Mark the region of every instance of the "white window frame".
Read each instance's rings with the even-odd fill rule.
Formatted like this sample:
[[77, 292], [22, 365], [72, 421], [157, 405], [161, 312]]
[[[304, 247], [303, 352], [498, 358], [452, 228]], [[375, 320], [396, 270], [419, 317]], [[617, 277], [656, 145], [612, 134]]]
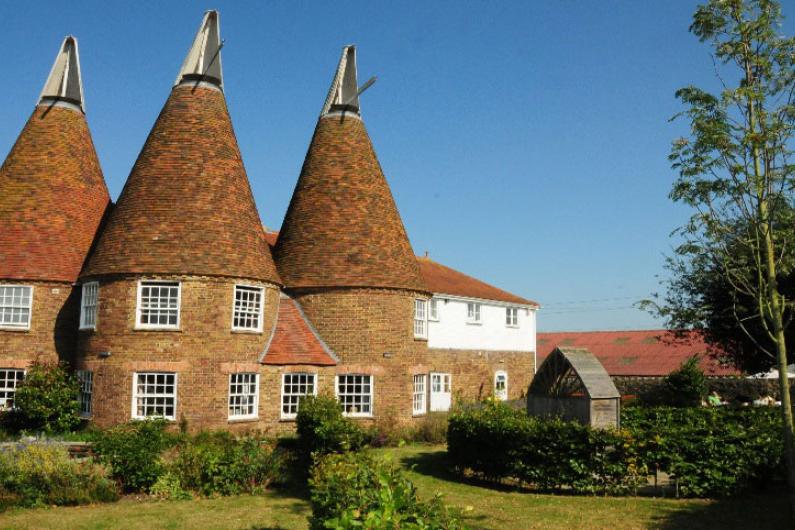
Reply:
[[[300, 406], [300, 398], [308, 395], [317, 396], [318, 378], [316, 373], [304, 372], [292, 372], [282, 374], [281, 382], [280, 405], [280, 418], [283, 420], [293, 420], [297, 417], [297, 413]], [[294, 377], [305, 377], [306, 381], [302, 383], [299, 379], [299, 383], [291, 382], [290, 386], [298, 385], [299, 387], [303, 385], [307, 385], [311, 378], [312, 389], [312, 393], [290, 392], [285, 392], [287, 384], [287, 379]], [[289, 398], [298, 397], [298, 400], [294, 403], [285, 403], [285, 397]], [[295, 407], [295, 412], [285, 412], [286, 405], [288, 408]]]
[[5, 323], [0, 320], [0, 329], [23, 330], [29, 330], [31, 326], [34, 291], [34, 286], [30, 285], [16, 284], [0, 284], [0, 289], [8, 288], [15, 289], [13, 288], [29, 289], [29, 298], [28, 305], [14, 305], [13, 301], [7, 307], [3, 302], [3, 297], [0, 296], [0, 316], [4, 312], [1, 310], [5, 308], [14, 309], [27, 309], [27, 322], [24, 324]]
[[428, 335], [428, 300], [424, 299], [415, 299], [414, 310], [414, 338], [427, 339]]
[[84, 330], [95, 330], [97, 321], [99, 294], [99, 284], [96, 280], [91, 282], [87, 282], [82, 285], [81, 298], [80, 325], [79, 329]]
[[80, 387], [79, 401], [80, 415], [83, 418], [91, 418], [93, 411], [93, 405], [92, 401], [93, 393], [93, 371], [89, 370], [77, 370], [77, 376]]
[[[495, 372], [494, 379], [494, 397], [499, 400], [504, 401], [508, 400], [508, 375], [507, 371], [503, 370], [499, 370]], [[499, 391], [497, 386], [499, 381], [500, 377], [504, 378], [504, 389], [501, 391]]]
[[[335, 394], [337, 399], [343, 406], [343, 415], [349, 417], [373, 417], [374, 401], [374, 376], [370, 374], [351, 373], [349, 374], [338, 374], [335, 378]], [[341, 399], [340, 388], [340, 378], [356, 377], [369, 378], [369, 394], [362, 393], [360, 394], [344, 392], [343, 396], [355, 396], [359, 395], [364, 396], [369, 396], [369, 411], [365, 412], [347, 412], [345, 409], [345, 402]], [[362, 380], [362, 385], [364, 385], [364, 380]]]
[[508, 306], [510, 307], [506, 307], [506, 327], [515, 328], [519, 327], [519, 317], [518, 319], [519, 311], [519, 307], [512, 307]]
[[467, 302], [467, 324], [482, 324], [482, 305], [477, 302]]
[[[452, 405], [452, 374], [448, 372], [431, 372], [429, 375], [429, 396], [430, 394], [429, 409], [431, 412], [438, 411], [444, 412], [449, 411]], [[443, 407], [434, 406], [433, 394], [446, 395], [450, 402]], [[434, 389], [434, 378], [435, 376], [439, 378], [440, 390], [436, 391]]]
[[427, 411], [428, 391], [428, 384], [427, 386], [428, 376], [425, 374], [414, 374], [412, 380], [412, 414], [415, 416], [425, 415]]
[[[0, 410], [9, 410], [14, 408], [15, 393], [18, 383], [24, 380], [26, 376], [26, 370], [15, 368], [0, 368], [0, 372], [3, 376], [0, 380], [1, 385], [0, 388], [0, 393], [4, 394], [2, 398], [0, 398]], [[9, 399], [11, 400], [12, 404], [10, 407], [6, 405]], [[12, 372], [15, 377], [8, 377]], [[7, 383], [13, 383], [10, 387]], [[21, 377], [17, 376], [21, 373]]]
[[429, 300], [428, 311], [428, 320], [437, 322], [439, 321], [438, 310], [438, 299], [433, 298]]
[[[165, 280], [141, 280], [138, 282], [137, 293], [136, 318], [135, 329], [154, 330], [177, 330], [180, 328], [181, 318], [181, 281]], [[167, 285], [172, 286], [176, 285], [177, 291], [176, 324], [144, 324], [140, 322], [143, 314], [142, 299], [143, 288], [146, 286], [154, 286], [157, 285]]]
[[[132, 385], [132, 401], [131, 418], [138, 420], [143, 420], [153, 418], [163, 418], [171, 421], [175, 421], [177, 416], [178, 396], [178, 372], [156, 371], [148, 371], [146, 372], [133, 372]], [[137, 390], [138, 377], [148, 375], [173, 375], [173, 396], [168, 394], [146, 394], [139, 396]], [[173, 397], [173, 415], [139, 415], [137, 412], [137, 397], [148, 398], [155, 398], [162, 397], [169, 398]]]
[[[263, 329], [263, 320], [265, 300], [265, 289], [261, 286], [242, 284], [236, 284], [233, 289], [232, 312], [232, 330], [236, 331], [257, 332], [261, 333]], [[235, 323], [237, 316], [238, 309], [237, 304], [237, 294], [239, 289], [244, 292], [246, 291], [250, 292], [255, 291], [259, 291], [259, 303], [258, 314], [256, 315], [258, 324], [256, 327], [236, 326]], [[245, 311], [240, 310], [241, 313], [250, 314], [250, 311]]]
[[[231, 420], [257, 419], [259, 417], [258, 412], [260, 385], [260, 377], [258, 373], [252, 372], [237, 372], [229, 374], [228, 383], [228, 419]], [[239, 386], [246, 387], [251, 385], [251, 381], [244, 381], [232, 382], [237, 375], [246, 378], [254, 375], [254, 390], [253, 394], [249, 392], [233, 393], [233, 386]], [[233, 409], [238, 408], [247, 408], [253, 406], [252, 412], [247, 414], [233, 414]], [[241, 401], [233, 405], [233, 398], [245, 398], [248, 402], [253, 396], [253, 403], [244, 403]]]

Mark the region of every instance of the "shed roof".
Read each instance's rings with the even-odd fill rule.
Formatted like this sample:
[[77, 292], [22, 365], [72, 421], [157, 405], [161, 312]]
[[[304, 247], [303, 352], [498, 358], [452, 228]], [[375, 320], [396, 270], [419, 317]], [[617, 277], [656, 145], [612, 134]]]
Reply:
[[591, 399], [598, 399], [619, 398], [620, 394], [614, 384], [610, 376], [594, 354], [584, 348], [558, 347], [548, 356], [539, 369], [529, 391], [535, 395], [546, 394], [558, 384], [561, 379], [567, 376], [567, 372], [571, 372], [581, 381], [582, 387]]

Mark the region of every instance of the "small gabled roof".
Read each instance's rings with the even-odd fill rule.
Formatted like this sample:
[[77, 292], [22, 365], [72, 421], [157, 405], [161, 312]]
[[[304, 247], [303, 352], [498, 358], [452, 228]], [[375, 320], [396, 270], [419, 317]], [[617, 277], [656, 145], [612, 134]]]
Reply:
[[539, 368], [530, 386], [529, 393], [535, 395], [557, 396], [567, 397], [568, 391], [575, 389], [583, 389], [591, 399], [600, 399], [619, 398], [620, 394], [609, 375], [597, 358], [586, 348], [558, 347], [546, 358]]
[[276, 324], [270, 341], [259, 362], [268, 365], [305, 365], [332, 366], [337, 364], [339, 360], [321, 338], [304, 314], [298, 303], [284, 293], [281, 294]]
[[74, 36], [68, 35], [64, 39], [39, 98], [38, 104], [51, 104], [66, 103], [66, 107], [73, 105], [81, 111], [85, 113], [83, 90], [80, 66], [78, 43]]
[[446, 266], [436, 262], [427, 257], [417, 257], [421, 273], [428, 288], [432, 293], [442, 295], [446, 294], [450, 295], [511, 303], [539, 307], [538, 303], [513, 294], [498, 288]]

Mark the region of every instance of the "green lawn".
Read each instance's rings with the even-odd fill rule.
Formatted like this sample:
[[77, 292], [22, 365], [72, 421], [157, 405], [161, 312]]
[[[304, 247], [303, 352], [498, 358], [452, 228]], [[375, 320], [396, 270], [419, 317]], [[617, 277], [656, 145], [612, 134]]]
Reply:
[[[446, 473], [444, 447], [415, 445], [396, 449], [379, 449], [374, 452], [390, 457], [409, 468], [408, 474], [425, 497], [441, 491], [448, 503], [463, 510], [467, 521], [473, 528], [494, 529], [608, 529], [613, 530], [643, 528], [678, 529], [708, 529], [785, 528], [786, 501], [782, 493], [719, 501], [657, 499], [649, 498], [617, 498], [541, 495], [474, 483], [463, 483]], [[271, 492], [260, 497], [242, 496], [191, 501], [163, 502], [126, 498], [117, 503], [93, 506], [8, 511], [0, 516], [0, 528], [31, 529], [81, 528], [89, 529], [110, 528], [146, 529], [157, 528], [260, 529], [278, 528], [305, 529], [310, 510], [305, 498], [282, 492]]]

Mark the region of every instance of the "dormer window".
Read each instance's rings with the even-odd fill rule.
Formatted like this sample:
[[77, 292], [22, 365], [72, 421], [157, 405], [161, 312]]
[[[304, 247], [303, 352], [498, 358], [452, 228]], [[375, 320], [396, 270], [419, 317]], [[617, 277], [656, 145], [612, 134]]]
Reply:
[[234, 291], [234, 304], [232, 329], [238, 331], [249, 331], [262, 332], [263, 296], [264, 288], [240, 285], [236, 285]]
[[0, 328], [13, 329], [30, 329], [32, 302], [32, 286], [16, 285], [0, 285]]
[[471, 324], [481, 324], [481, 304], [471, 302], [467, 304], [467, 322]]
[[512, 307], [506, 307], [506, 327], [518, 327], [518, 308]]
[[414, 338], [427, 339], [427, 307], [428, 301], [423, 299], [415, 299], [414, 324]]
[[179, 329], [179, 322], [181, 295], [181, 282], [151, 281], [140, 281], [138, 287], [138, 295], [136, 327], [140, 329]]

